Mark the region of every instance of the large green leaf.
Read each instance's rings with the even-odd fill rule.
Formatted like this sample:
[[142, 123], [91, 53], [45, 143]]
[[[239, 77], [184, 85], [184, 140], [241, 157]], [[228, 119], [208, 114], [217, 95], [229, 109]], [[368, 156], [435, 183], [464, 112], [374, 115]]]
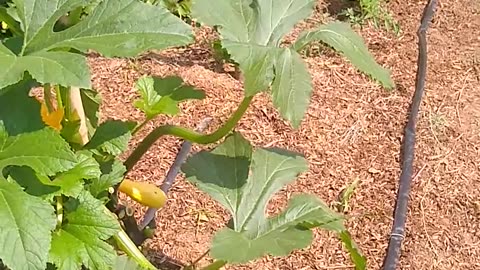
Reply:
[[[289, 121], [295, 129], [299, 126], [307, 110], [312, 90], [311, 80], [306, 67], [298, 54], [292, 50], [280, 47], [282, 39], [297, 23], [309, 16], [313, 10], [316, 0], [227, 0], [223, 1], [197, 0], [193, 2], [192, 14], [204, 23], [210, 26], [218, 26], [218, 30], [222, 37], [222, 45], [228, 52], [233, 60], [238, 63], [244, 76], [245, 95], [250, 96], [267, 89], [271, 84], [274, 104], [279, 111], [282, 117]], [[345, 39], [337, 39], [340, 45], [335, 48], [343, 52], [357, 67], [361, 61], [372, 64], [372, 69], [358, 67], [363, 71], [377, 79], [389, 88], [391, 81], [389, 74], [377, 64], [364, 45], [362, 50], [358, 51], [359, 46], [355, 47], [355, 51], [351, 50], [351, 40]], [[354, 31], [342, 29], [343, 33], [349, 35]], [[305, 43], [312, 41], [304, 39]], [[354, 40], [356, 46], [358, 40]]]
[[279, 51], [277, 55], [275, 68], [277, 73], [272, 85], [272, 97], [274, 106], [278, 108], [284, 108], [282, 114], [285, 118], [290, 120], [294, 126], [298, 126], [308, 107], [312, 89], [311, 78], [306, 66], [298, 53], [290, 49], [286, 48]]
[[[53, 26], [59, 17], [69, 11], [84, 4], [84, 1], [76, 0], [54, 0], [45, 5], [33, 5], [28, 11], [32, 12], [31, 17], [39, 21], [31, 29], [31, 35], [25, 35], [26, 53], [36, 51], [67, 47], [76, 49], [84, 52], [90, 49], [94, 50], [108, 57], [132, 57], [144, 51], [155, 49], [162, 49], [172, 46], [184, 45], [193, 41], [192, 28], [160, 5], [149, 5], [137, 0], [105, 0], [99, 3], [85, 19], [72, 27], [57, 33], [52, 32]], [[22, 0], [31, 4], [40, 0]], [[44, 15], [36, 16], [34, 11]]]
[[0, 76], [0, 88], [10, 85], [19, 81], [23, 78], [24, 72], [27, 71], [40, 83], [53, 83], [66, 86], [69, 85], [86, 87], [90, 85], [90, 75], [87, 64], [84, 57], [80, 55], [66, 52], [44, 51], [34, 52], [28, 55], [22, 56], [17, 56], [12, 52], [4, 53], [5, 47], [0, 42], [0, 63], [4, 69]]
[[[329, 209], [327, 205], [313, 195], [298, 195], [291, 198], [288, 206], [286, 210], [277, 216], [270, 218], [259, 223], [259, 227], [244, 231], [233, 230], [229, 228], [225, 228], [219, 231], [214, 237], [211, 248], [212, 255], [218, 259], [226, 260], [236, 263], [244, 263], [262, 256], [268, 254], [275, 256], [284, 256], [289, 254], [293, 250], [307, 247], [312, 242], [313, 238], [312, 232], [303, 226], [302, 223], [311, 223], [318, 227], [339, 232], [344, 231], [343, 220], [340, 216]], [[233, 255], [230, 250], [237, 250]]]
[[100, 125], [97, 129], [90, 141], [85, 145], [85, 149], [93, 149], [102, 152], [110, 154], [116, 156], [120, 154], [127, 149], [128, 143], [131, 137], [131, 131], [136, 126], [134, 122], [115, 120], [108, 120]]
[[206, 24], [220, 26], [219, 32], [225, 40], [269, 46], [278, 46], [283, 38], [293, 27], [297, 23], [311, 14], [316, 2], [315, 0], [232, 0], [219, 1], [197, 0], [193, 2], [192, 15]]
[[175, 115], [179, 113], [178, 103], [185, 100], [192, 99], [201, 99], [205, 98], [205, 93], [190, 86], [184, 84], [183, 80], [179, 77], [171, 76], [163, 78], [159, 77], [151, 77], [149, 76], [140, 78], [136, 83], [136, 88], [142, 98], [137, 100], [134, 103], [135, 106], [143, 111], [149, 119], [153, 118], [160, 114], [164, 114]]
[[361, 71], [371, 76], [387, 88], [393, 88], [395, 85], [391, 78], [390, 73], [388, 70], [379, 65], [369, 51], [362, 37], [352, 30], [348, 23], [340, 22], [331, 22], [316, 29], [303, 32], [292, 46], [295, 50], [300, 50], [312, 41], [321, 41], [331, 46], [342, 53]]
[[[246, 94], [249, 96], [268, 89], [274, 78], [280, 81], [295, 80], [307, 80], [307, 82], [299, 81], [292, 81], [291, 85], [277, 83], [277, 87], [272, 88], [273, 94], [280, 96], [289, 96], [296, 103], [278, 102], [274, 104], [284, 118], [291, 122], [292, 126], [298, 127], [308, 106], [311, 89], [309, 78], [304, 77], [305, 68], [292, 70], [293, 74], [282, 73], [284, 54], [279, 46], [282, 39], [299, 21], [309, 16], [313, 10], [316, 0], [229, 0], [223, 1], [195, 0], [193, 4], [192, 12], [195, 17], [210, 26], [219, 26], [219, 33], [223, 36], [222, 44], [230, 54], [232, 59], [239, 63], [240, 68], [244, 74]], [[295, 63], [296, 67], [300, 68], [299, 64]], [[279, 62], [280, 66], [275, 65]]]
[[87, 17], [71, 27], [59, 32], [53, 32], [54, 26], [60, 17], [77, 8], [87, 5], [87, 1], [79, 0], [51, 0], [46, 2], [42, 0], [14, 0], [21, 25], [24, 31], [23, 46], [18, 56], [0, 43], [0, 66], [4, 67], [4, 71], [0, 76], [0, 88], [18, 82], [23, 76], [25, 71], [30, 72], [34, 79], [42, 83], [48, 83], [85, 88], [90, 88], [90, 74], [84, 57], [78, 54], [61, 50], [73, 48], [82, 52], [94, 50], [108, 57], [131, 57], [148, 50], [188, 44], [193, 40], [192, 36], [191, 27], [172, 14], [162, 6], [149, 5], [136, 0], [105, 0], [94, 6]]
[[232, 58], [239, 63], [240, 68], [244, 74], [244, 87], [247, 96], [251, 96], [259, 92], [267, 90], [275, 76], [274, 68], [275, 58], [278, 53], [278, 48], [262, 46], [248, 43], [236, 42], [228, 40], [223, 40], [222, 43], [223, 47], [229, 51]]
[[77, 208], [69, 209], [65, 217], [67, 222], [62, 227], [62, 228], [53, 234], [52, 243], [49, 255], [49, 261], [57, 266], [59, 270], [72, 270], [81, 269], [82, 264], [89, 269], [106, 270], [112, 269], [115, 263], [116, 253], [112, 246], [104, 241], [120, 230], [120, 225], [113, 215], [105, 207], [102, 202], [96, 199], [87, 191], [83, 191], [78, 198], [77, 204], [72, 204]]
[[59, 174], [52, 180], [48, 177], [35, 172], [32, 168], [24, 166], [20, 167], [18, 166], [8, 167], [7, 175], [21, 186], [22, 186], [27, 193], [34, 196], [41, 196], [47, 199], [52, 199], [53, 196], [61, 194], [72, 197], [77, 197], [83, 190], [85, 179], [94, 179], [100, 176], [101, 173], [99, 165], [89, 152], [83, 151], [76, 152], [78, 159], [78, 163], [71, 169], [65, 172]]
[[235, 263], [242, 263], [269, 254], [278, 256], [289, 254], [292, 250], [307, 247], [312, 242], [312, 232], [308, 229], [318, 227], [339, 232], [345, 230], [342, 216], [329, 209], [327, 205], [317, 198], [310, 195], [297, 195], [291, 199], [286, 210], [276, 216], [269, 218], [265, 216], [266, 206], [271, 197], [284, 186], [294, 181], [297, 175], [307, 170], [307, 163], [304, 158], [292, 152], [278, 149], [258, 149], [252, 153], [252, 147], [240, 134], [235, 133], [230, 136], [219, 146], [211, 152], [202, 151], [189, 158], [182, 168], [187, 180], [195, 184], [203, 191], [207, 193], [229, 210], [232, 215], [232, 227], [221, 230], [214, 237], [211, 250], [213, 256], [217, 259]]
[[55, 229], [56, 221], [53, 207], [41, 199], [30, 195], [22, 191], [18, 185], [0, 180], [0, 258], [6, 266], [13, 270], [45, 270], [51, 242], [51, 230]]
[[[41, 130], [9, 137], [5, 141], [0, 147], [0, 172], [7, 166], [15, 165], [18, 166], [26, 166], [30, 167], [40, 174], [45, 175], [51, 175], [68, 170], [75, 166], [77, 162], [77, 158], [71, 150], [69, 145], [51, 128], [46, 128]], [[0, 173], [0, 179], [2, 178]]]
[[200, 188], [219, 202], [232, 213], [237, 213], [242, 196], [242, 192], [241, 188], [245, 185], [248, 175], [252, 152], [252, 147], [240, 134], [235, 133], [230, 137], [228, 137], [226, 143], [221, 144], [211, 152], [202, 151], [192, 156], [186, 161], [182, 167], [182, 171], [186, 174], [187, 179], [192, 182], [198, 184]]
[[82, 192], [84, 184], [84, 180], [97, 179], [101, 174], [100, 166], [90, 153], [85, 151], [80, 151], [76, 153], [78, 157], [78, 162], [75, 167], [65, 172], [60, 174], [52, 181], [51, 181], [50, 185], [58, 186], [61, 188], [59, 192], [64, 195], [72, 197], [76, 197]]

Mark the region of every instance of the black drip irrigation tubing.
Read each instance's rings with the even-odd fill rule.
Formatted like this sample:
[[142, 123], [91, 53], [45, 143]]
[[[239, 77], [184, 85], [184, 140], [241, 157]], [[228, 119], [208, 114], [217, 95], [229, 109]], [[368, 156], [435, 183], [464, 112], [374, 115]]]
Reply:
[[404, 238], [409, 195], [410, 194], [414, 159], [415, 155], [415, 148], [416, 126], [419, 110], [424, 91], [427, 68], [427, 43], [426, 34], [430, 23], [435, 12], [437, 4], [437, 0], [429, 0], [424, 9], [417, 35], [419, 39], [418, 46], [418, 54], [415, 90], [410, 107], [410, 113], [408, 117], [408, 121], [405, 127], [404, 138], [402, 144], [402, 163], [401, 172], [395, 207], [393, 224], [387, 251], [383, 265], [383, 270], [395, 270], [399, 260], [402, 242]]

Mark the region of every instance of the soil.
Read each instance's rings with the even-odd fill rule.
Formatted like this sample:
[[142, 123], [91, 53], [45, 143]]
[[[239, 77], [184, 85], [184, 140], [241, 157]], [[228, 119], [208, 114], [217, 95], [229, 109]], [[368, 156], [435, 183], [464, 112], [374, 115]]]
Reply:
[[[259, 95], [236, 129], [257, 146], [276, 146], [303, 153], [309, 162], [310, 170], [278, 194], [270, 203], [269, 210], [277, 211], [293, 193], [304, 192], [315, 194], [332, 204], [342, 189], [358, 178], [360, 183], [350, 202], [347, 225], [354, 239], [368, 259], [368, 269], [380, 269], [389, 237], [400, 169], [399, 157], [401, 140], [409, 106], [414, 89], [417, 57], [417, 30], [425, 1], [409, 1], [391, 0], [387, 6], [403, 31], [399, 36], [369, 25], [357, 28], [378, 62], [391, 70], [397, 87], [395, 91], [387, 91], [353, 68], [351, 64], [333, 51], [325, 50], [320, 54], [304, 57], [313, 78], [314, 90], [309, 110], [300, 128], [296, 130], [280, 118], [267, 95]], [[476, 0], [441, 0], [428, 35], [428, 70], [426, 88], [417, 129], [415, 172], [409, 204], [407, 228], [399, 269], [480, 269], [480, 2]], [[188, 48], [171, 50], [156, 54], [151, 53], [134, 60], [90, 57], [94, 85], [103, 96], [102, 114], [117, 119], [143, 120], [143, 115], [131, 105], [137, 96], [133, 88], [135, 80], [144, 75], [179, 75], [188, 83], [206, 91], [207, 99], [182, 104], [182, 115], [171, 118], [161, 117], [145, 127], [132, 142], [132, 147], [158, 124], [172, 123], [192, 128], [207, 116], [214, 119], [207, 131], [215, 130], [230, 115], [242, 98], [242, 84], [229, 73], [220, 71], [208, 46], [212, 31], [197, 29], [197, 42]], [[145, 244], [146, 254], [160, 265], [173, 258], [186, 265], [206, 251], [213, 233], [224, 225], [229, 216], [218, 204], [186, 182], [180, 174], [170, 193], [168, 204], [158, 213], [156, 237]], [[286, 257], [268, 257], [243, 265], [229, 266], [225, 269], [353, 269], [352, 265], [340, 242], [330, 233], [315, 230], [315, 240], [309, 248], [297, 251]], [[180, 146], [180, 140], [170, 137], [157, 142], [127, 177], [160, 184]], [[320, 0], [316, 13], [292, 32], [291, 39], [303, 30], [336, 16], [325, 13], [337, 4]], [[132, 202], [140, 217], [145, 210]], [[211, 261], [208, 257], [200, 261], [199, 266]], [[195, 151], [213, 146], [194, 146]]]

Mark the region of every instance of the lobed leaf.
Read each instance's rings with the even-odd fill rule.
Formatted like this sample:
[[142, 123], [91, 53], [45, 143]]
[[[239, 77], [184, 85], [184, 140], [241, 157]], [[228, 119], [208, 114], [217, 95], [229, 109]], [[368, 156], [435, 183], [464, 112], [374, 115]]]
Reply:
[[55, 228], [56, 220], [53, 207], [48, 203], [39, 198], [26, 193], [16, 184], [0, 180], [0, 229], [0, 258], [5, 266], [13, 270], [44, 270], [47, 264], [48, 252], [51, 242], [51, 231]]
[[[294, 128], [298, 128], [307, 110], [312, 90], [311, 80], [306, 67], [301, 58], [296, 52], [280, 47], [282, 39], [293, 29], [294, 25], [309, 16], [313, 10], [316, 0], [229, 0], [223, 1], [195, 0], [193, 4], [192, 12], [194, 16], [204, 23], [210, 26], [217, 26], [222, 38], [222, 46], [227, 50], [231, 57], [239, 66], [244, 76], [244, 86], [246, 95], [250, 96], [267, 89], [271, 86], [273, 103], [284, 119], [288, 120]], [[315, 40], [319, 39], [331, 45], [336, 49], [342, 52], [357, 68], [381, 82], [385, 87], [390, 88], [394, 86], [388, 71], [377, 64], [364, 44], [362, 39], [357, 35], [345, 24], [336, 22], [322, 26], [317, 30], [308, 31], [292, 46], [296, 50]]]
[[[0, 172], [7, 166], [26, 166], [30, 167], [36, 172], [43, 175], [51, 175], [71, 169], [77, 162], [77, 158], [71, 150], [69, 145], [51, 128], [46, 128], [41, 130], [9, 137], [4, 142], [0, 147]], [[30, 147], [25, 147], [26, 144]], [[0, 179], [3, 177], [0, 174]]]
[[229, 0], [218, 2], [214, 2], [207, 0], [197, 0], [193, 2], [192, 11], [192, 15], [204, 23], [211, 26], [219, 26], [219, 32], [225, 40], [259, 45], [264, 46], [271, 46], [275, 47], [279, 46], [282, 39], [299, 21], [308, 17], [312, 13], [316, 0]]
[[41, 196], [49, 200], [53, 199], [53, 196], [62, 194], [66, 196], [77, 197], [82, 192], [84, 185], [84, 180], [99, 177], [101, 172], [100, 173], [99, 165], [91, 155], [92, 154], [85, 151], [80, 151], [76, 153], [79, 162], [71, 169], [65, 172], [59, 174], [52, 180], [48, 177], [35, 172], [32, 168], [25, 166], [17, 166], [9, 167], [6, 173], [9, 177], [23, 187], [25, 192], [34, 196]]
[[61, 16], [88, 3], [81, 0], [50, 0], [46, 2], [39, 0], [14, 0], [18, 17], [24, 34], [22, 38], [21, 47], [18, 51], [11, 49], [0, 43], [0, 66], [4, 67], [4, 71], [0, 76], [0, 88], [16, 83], [22, 79], [26, 70], [37, 82], [84, 88], [90, 88], [90, 75], [85, 57], [70, 50], [74, 49], [84, 53], [90, 50], [97, 51], [107, 57], [133, 57], [144, 51], [155, 49], [162, 49], [173, 46], [185, 45], [193, 41], [191, 27], [175, 16], [162, 6], [149, 5], [136, 0], [105, 0], [90, 6], [89, 15], [76, 24], [62, 31], [54, 31], [54, 27]]
[[[34, 5], [30, 12], [32, 12], [32, 18], [42, 22], [32, 28], [32, 35], [25, 35], [26, 44], [25, 53], [37, 51], [50, 50], [56, 48], [73, 48], [85, 52], [90, 49], [98, 52], [107, 57], [133, 57], [142, 52], [154, 49], [164, 49], [172, 46], [185, 45], [193, 41], [191, 27], [175, 16], [170, 13], [167, 9], [160, 5], [149, 5], [136, 0], [104, 0], [95, 7], [87, 17], [74, 26], [60, 32], [52, 32], [53, 27], [58, 18], [69, 11], [82, 5], [84, 1], [74, 0], [55, 0], [44, 6], [40, 5]], [[27, 0], [32, 4], [40, 0]], [[39, 12], [40, 17], [34, 16], [35, 12]]]
[[[215, 234], [212, 244], [211, 251], [214, 257], [221, 260], [227, 260], [233, 263], [244, 263], [268, 254], [275, 256], [284, 256], [289, 254], [293, 250], [307, 247], [313, 241], [313, 233], [308, 228], [315, 227], [318, 227], [339, 232], [344, 230], [343, 222], [343, 218], [329, 209], [327, 205], [313, 195], [308, 195], [302, 194], [291, 198], [286, 210], [280, 214], [261, 223], [259, 228], [253, 228], [241, 232], [227, 228], [224, 229]], [[235, 254], [232, 254], [231, 250], [236, 250]], [[310, 224], [307, 228], [303, 225]]]
[[[222, 37], [222, 45], [239, 65], [244, 75], [244, 84], [246, 95], [250, 96], [267, 89], [275, 78], [288, 77], [292, 80], [290, 84], [280, 83], [287, 80], [277, 79], [277, 84], [272, 89], [272, 94], [276, 95], [274, 104], [284, 118], [291, 122], [292, 126], [298, 127], [308, 106], [311, 90], [310, 77], [305, 76], [305, 69], [292, 69], [290, 74], [283, 74], [282, 70], [285, 66], [285, 54], [279, 46], [285, 35], [301, 20], [309, 16], [313, 10], [316, 0], [233, 0], [218, 2], [214, 2], [206, 0], [198, 0], [193, 2], [192, 14], [204, 23], [211, 26], [219, 26], [218, 30]], [[294, 104], [281, 101], [281, 97], [289, 96]], [[299, 67], [295, 57], [294, 64]]]
[[83, 191], [74, 205], [69, 207], [68, 212], [65, 217], [67, 222], [63, 225], [61, 229], [54, 233], [52, 239], [52, 243], [49, 255], [49, 262], [53, 263], [60, 270], [73, 270], [80, 269], [83, 264], [87, 269], [107, 270], [112, 269], [115, 263], [116, 253], [112, 246], [105, 241], [120, 230], [120, 225], [114, 216], [105, 207], [102, 202], [96, 199], [87, 191]]
[[361, 71], [371, 76], [378, 81], [384, 86], [389, 89], [394, 88], [395, 85], [391, 78], [390, 73], [388, 70], [380, 66], [369, 51], [362, 37], [352, 30], [348, 23], [340, 22], [333, 22], [321, 26], [316, 29], [302, 32], [297, 40], [292, 46], [297, 51], [301, 49], [312, 41], [321, 41], [331, 46], [345, 55], [352, 63], [355, 66]]
[[21, 56], [17, 56], [11, 52], [8, 54], [2, 54], [2, 48], [7, 49], [0, 42], [0, 65], [5, 69], [0, 75], [0, 88], [16, 83], [22, 79], [25, 71], [27, 71], [40, 83], [48, 83], [57, 84], [65, 86], [69, 85], [83, 87], [90, 87], [90, 74], [86, 60], [83, 56], [76, 54], [65, 52], [54, 52], [50, 51], [46, 52], [43, 51], [35, 52], [29, 55]]
[[265, 214], [267, 204], [273, 195], [286, 185], [294, 181], [297, 175], [307, 170], [307, 163], [304, 158], [295, 153], [274, 148], [270, 149], [256, 149], [252, 154], [252, 146], [238, 133], [233, 133], [221, 144], [211, 152], [202, 151], [190, 157], [182, 167], [187, 179], [220, 203], [232, 214], [231, 226], [216, 233], [212, 242], [211, 252], [214, 258], [234, 263], [242, 263], [269, 254], [276, 256], [285, 255], [295, 249], [304, 248], [312, 242], [312, 233], [309, 229], [316, 227], [334, 231], [338, 233], [344, 231], [343, 218], [340, 214], [330, 210], [328, 206], [319, 199], [311, 195], [297, 195], [290, 200], [286, 210], [273, 217], [267, 218]]

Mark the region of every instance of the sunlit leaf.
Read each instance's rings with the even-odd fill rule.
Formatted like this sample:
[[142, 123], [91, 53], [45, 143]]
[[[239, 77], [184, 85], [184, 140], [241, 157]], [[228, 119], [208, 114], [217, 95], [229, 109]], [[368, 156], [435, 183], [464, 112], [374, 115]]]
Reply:
[[67, 223], [62, 226], [62, 228], [53, 234], [52, 242], [52, 246], [49, 253], [49, 262], [53, 263], [60, 270], [80, 270], [82, 265], [89, 269], [106, 270], [112, 269], [115, 263], [116, 253], [112, 246], [104, 241], [120, 230], [119, 224], [115, 217], [106, 209], [102, 202], [96, 199], [88, 191], [83, 191], [78, 198], [78, 205], [72, 209], [67, 209], [66, 219]]
[[53, 175], [59, 172], [65, 171], [74, 167], [77, 162], [77, 158], [71, 150], [69, 145], [61, 138], [59, 134], [49, 128], [33, 132], [21, 134], [16, 136], [10, 136], [0, 147], [0, 172], [7, 166], [26, 166], [30, 167], [42, 175]]
[[344, 231], [343, 217], [330, 209], [327, 205], [315, 196], [306, 194], [296, 195], [291, 198], [286, 209], [276, 216], [270, 217], [265, 216], [267, 204], [273, 195], [286, 185], [292, 183], [299, 174], [307, 170], [307, 161], [298, 154], [284, 150], [273, 148], [269, 149], [261, 148], [253, 151], [252, 147], [239, 133], [234, 133], [221, 144], [211, 152], [203, 151], [191, 156], [182, 167], [187, 179], [220, 203], [232, 214], [231, 227], [223, 229], [216, 233], [212, 242], [211, 253], [214, 258], [232, 263], [244, 263], [268, 254], [276, 256], [288, 255], [293, 250], [307, 247], [313, 239], [313, 235], [310, 229], [318, 227], [339, 233]]
[[177, 115], [179, 112], [178, 104], [183, 101], [190, 99], [201, 99], [205, 98], [204, 92], [187, 85], [183, 81], [180, 77], [169, 76], [164, 78], [158, 77], [143, 77], [138, 80], [136, 84], [136, 88], [142, 98], [137, 100], [133, 104], [140, 109], [146, 114], [147, 118], [152, 118], [160, 114]]
[[56, 220], [53, 207], [48, 203], [38, 197], [32, 196], [22, 191], [18, 185], [0, 180], [0, 247], [0, 257], [4, 265], [13, 270], [44, 270], [46, 267], [51, 241], [51, 231], [55, 228]]
[[149, 5], [136, 0], [105, 0], [95, 5], [90, 5], [88, 15], [73, 26], [58, 32], [54, 32], [54, 26], [60, 17], [77, 8], [87, 5], [91, 1], [67, 0], [14, 0], [18, 17], [24, 33], [21, 51], [15, 53], [0, 42], [0, 65], [2, 69], [0, 76], [0, 89], [4, 87], [17, 82], [23, 78], [25, 71], [31, 74], [34, 79], [41, 83], [47, 83], [84, 88], [90, 88], [90, 73], [85, 57], [68, 50], [73, 49], [83, 52], [90, 50], [96, 51], [108, 57], [133, 57], [142, 52], [154, 49], [164, 49], [172, 46], [185, 45], [193, 41], [191, 27], [175, 16], [162, 6]]
[[[270, 87], [274, 105], [279, 111], [282, 117], [290, 122], [294, 128], [298, 128], [307, 110], [312, 90], [311, 80], [306, 67], [301, 58], [294, 49], [287, 49], [280, 44], [284, 38], [293, 28], [298, 23], [309, 16], [312, 12], [317, 1], [313, 0], [227, 0], [223, 1], [195, 0], [192, 9], [193, 16], [202, 22], [212, 27], [216, 26], [221, 36], [221, 44], [228, 52], [230, 56], [239, 66], [243, 74], [245, 93], [250, 96], [262, 91], [267, 91]], [[393, 85], [389, 73], [377, 64], [366, 48], [361, 39], [357, 36], [352, 36], [353, 31], [345, 28], [335, 29], [329, 25], [324, 25], [322, 29], [334, 30], [343, 38], [323, 38], [325, 42], [331, 45], [336, 42], [334, 48], [342, 52], [362, 71], [382, 82], [387, 88]], [[304, 45], [315, 39], [300, 38], [299, 44]], [[361, 64], [368, 62], [368, 66]]]
[[331, 46], [344, 55], [361, 71], [371, 76], [382, 83], [385, 87], [390, 89], [394, 87], [395, 85], [391, 78], [389, 71], [379, 65], [369, 51], [362, 37], [352, 30], [348, 23], [338, 22], [333, 22], [321, 26], [315, 29], [302, 32], [297, 40], [292, 46], [295, 50], [299, 50], [308, 44], [313, 41], [321, 41]]

